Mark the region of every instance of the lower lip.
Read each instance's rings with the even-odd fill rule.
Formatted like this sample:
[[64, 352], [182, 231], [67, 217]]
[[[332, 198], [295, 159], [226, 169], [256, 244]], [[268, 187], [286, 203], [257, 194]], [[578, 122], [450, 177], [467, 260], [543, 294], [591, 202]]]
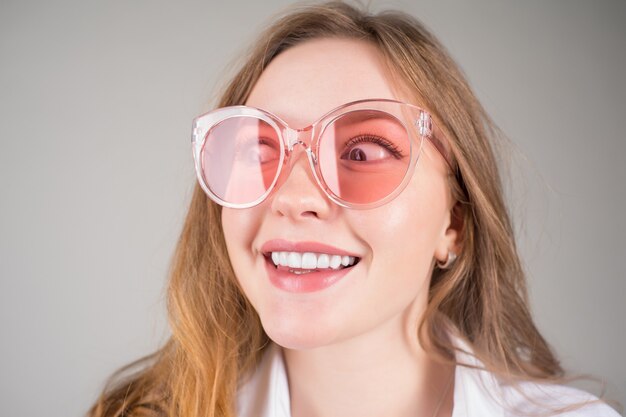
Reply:
[[292, 273], [287, 270], [281, 270], [277, 269], [269, 258], [265, 258], [265, 266], [271, 283], [278, 288], [285, 291], [295, 293], [305, 293], [319, 291], [328, 287], [336, 283], [355, 267], [332, 270], [332, 269], [301, 274], [296, 274]]

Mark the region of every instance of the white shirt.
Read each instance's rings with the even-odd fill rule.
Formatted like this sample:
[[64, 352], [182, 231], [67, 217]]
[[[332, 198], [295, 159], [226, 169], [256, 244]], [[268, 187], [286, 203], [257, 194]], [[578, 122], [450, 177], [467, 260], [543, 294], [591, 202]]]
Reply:
[[[453, 417], [510, 417], [519, 415], [512, 410], [528, 412], [546, 411], [546, 408], [531, 403], [517, 390], [509, 386], [499, 384], [494, 375], [486, 371], [457, 365], [455, 369]], [[267, 348], [259, 365], [248, 380], [240, 386], [237, 396], [237, 417], [291, 417], [289, 388], [285, 365], [281, 347], [272, 342]], [[521, 386], [525, 394], [540, 404], [553, 407], [562, 407], [569, 404], [592, 401], [598, 398], [583, 391], [571, 387], [523, 382]], [[618, 413], [604, 403], [592, 403], [573, 411], [558, 414], [559, 417], [619, 417]], [[457, 362], [482, 367], [482, 363], [473, 356], [458, 352], [456, 356]], [[466, 344], [457, 340], [454, 345], [468, 352], [472, 352]], [[507, 404], [506, 409], [500, 404]]]

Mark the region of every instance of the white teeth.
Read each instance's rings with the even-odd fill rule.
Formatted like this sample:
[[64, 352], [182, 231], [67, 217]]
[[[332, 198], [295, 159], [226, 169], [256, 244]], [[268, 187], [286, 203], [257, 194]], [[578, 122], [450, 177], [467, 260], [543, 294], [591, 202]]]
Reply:
[[[288, 252], [279, 252], [279, 263], [281, 265], [288, 266]], [[275, 262], [276, 265], [278, 265], [278, 263]]]
[[303, 254], [301, 268], [306, 269], [315, 269], [317, 266], [317, 258], [315, 254], [313, 253], [308, 252]]
[[301, 268], [302, 260], [302, 256], [300, 253], [294, 252], [290, 252], [288, 256], [288, 266], [292, 268]]
[[272, 252], [271, 257], [273, 264], [277, 266], [283, 266], [291, 268], [306, 269], [328, 269], [326, 268], [338, 269], [343, 266], [346, 267], [354, 264], [356, 259], [355, 257], [349, 256], [333, 255], [321, 253], [321, 254], [309, 252], [304, 253], [294, 252]]
[[333, 255], [330, 259], [330, 267], [333, 269], [338, 269], [341, 264], [342, 257], [338, 255]]
[[317, 260], [317, 268], [328, 268], [330, 265], [330, 259], [329, 255], [325, 254], [320, 254]]

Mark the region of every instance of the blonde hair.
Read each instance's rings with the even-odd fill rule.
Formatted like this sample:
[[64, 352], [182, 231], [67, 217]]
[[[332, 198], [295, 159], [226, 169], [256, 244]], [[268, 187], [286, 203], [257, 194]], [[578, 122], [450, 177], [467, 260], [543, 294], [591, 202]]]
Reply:
[[[387, 60], [390, 75], [414, 96], [415, 100], [430, 111], [450, 145], [456, 168], [449, 182], [453, 197], [461, 203], [463, 249], [452, 269], [435, 271], [432, 278], [428, 306], [416, 335], [432, 355], [454, 362], [454, 350], [443, 329], [453, 328], [472, 348], [487, 370], [509, 381], [530, 380], [556, 382], [562, 380], [563, 370], [548, 345], [535, 326], [529, 312], [525, 276], [516, 247], [514, 232], [504, 201], [498, 166], [491, 141], [497, 134], [496, 128], [471, 90], [463, 74], [434, 36], [412, 17], [399, 12], [385, 12], [373, 15], [341, 2], [332, 2], [291, 11], [264, 32], [246, 58], [243, 66], [226, 87], [218, 103], [220, 107], [244, 103], [261, 74], [272, 59], [286, 49], [312, 38], [335, 37], [365, 40], [376, 46]], [[89, 412], [90, 417], [161, 415], [174, 417], [233, 416], [238, 381], [257, 364], [269, 340], [262, 327], [258, 315], [243, 293], [234, 274], [226, 249], [221, 222], [221, 207], [211, 202], [197, 183], [169, 273], [168, 308], [172, 337], [160, 350], [118, 371]]]

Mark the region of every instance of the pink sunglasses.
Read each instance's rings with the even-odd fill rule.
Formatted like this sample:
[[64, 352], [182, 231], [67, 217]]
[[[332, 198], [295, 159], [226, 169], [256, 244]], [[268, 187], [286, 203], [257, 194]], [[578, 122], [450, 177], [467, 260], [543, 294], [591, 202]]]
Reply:
[[248, 208], [260, 204], [287, 179], [296, 145], [301, 145], [307, 154], [310, 166], [318, 185], [330, 199], [340, 206], [357, 209], [367, 209], [380, 206], [392, 200], [406, 187], [420, 156], [424, 139], [428, 139], [451, 167], [450, 152], [442, 141], [435, 136], [433, 122], [428, 112], [414, 105], [387, 99], [368, 99], [348, 103], [331, 110], [311, 125], [301, 129], [293, 129], [275, 115], [257, 108], [245, 106], [222, 107], [197, 117], [193, 122], [192, 144], [197, 177], [200, 185], [211, 199], [222, 206], [232, 208]]

